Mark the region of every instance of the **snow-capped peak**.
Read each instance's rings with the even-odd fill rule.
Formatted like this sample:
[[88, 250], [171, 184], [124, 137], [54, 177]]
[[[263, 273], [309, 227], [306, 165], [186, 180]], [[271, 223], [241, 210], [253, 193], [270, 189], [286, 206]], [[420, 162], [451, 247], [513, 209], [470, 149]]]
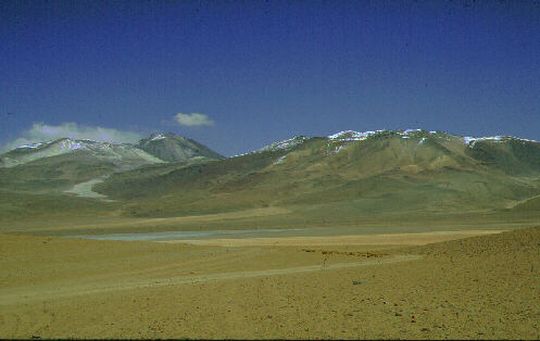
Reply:
[[330, 140], [345, 141], [359, 141], [364, 140], [369, 137], [371, 136], [385, 131], [386, 130], [382, 130], [370, 131], [360, 132], [352, 130], [344, 130], [331, 135], [327, 136]]
[[24, 144], [19, 146], [14, 149], [36, 149], [44, 145], [46, 143], [40, 142], [36, 142], [38, 143]]
[[470, 147], [472, 148], [478, 141], [482, 141], [501, 142], [509, 140], [515, 140], [525, 142], [529, 142], [538, 143], [538, 141], [534, 140], [521, 138], [510, 136], [501, 136], [497, 135], [499, 136], [477, 137], [473, 137], [467, 136], [463, 137], [464, 143]]
[[69, 139], [63, 139], [59, 141], [58, 145], [60, 149], [71, 150], [76, 150], [80, 149], [85, 148], [85, 142], [80, 140], [74, 140], [67, 138]]
[[406, 136], [407, 136], [414, 133], [422, 132], [424, 130], [420, 129], [407, 129], [405, 130], [404, 130], [402, 134]]
[[258, 152], [267, 151], [275, 151], [280, 150], [289, 149], [296, 146], [301, 144], [308, 140], [309, 138], [305, 136], [295, 136], [295, 137], [288, 139], [276, 142], [275, 142], [260, 149], [256, 151]]
[[155, 132], [146, 138], [144, 138], [139, 142], [145, 142], [143, 143], [157, 141], [173, 138], [182, 140], [185, 137], [179, 136], [171, 132]]
[[92, 140], [76, 140], [69, 138], [62, 138], [60, 139], [47, 141], [45, 142], [41, 142], [26, 144], [20, 146], [15, 149], [37, 149], [48, 146], [55, 146], [62, 150], [77, 150], [85, 147], [86, 144], [93, 143], [99, 143]]
[[163, 134], [159, 133], [159, 134], [152, 135], [150, 139], [150, 141], [154, 141], [166, 139], [167, 137]]
[[235, 158], [244, 156], [257, 153], [272, 151], [286, 150], [294, 147], [301, 144], [310, 139], [310, 137], [302, 136], [295, 136], [292, 138], [288, 139], [276, 142], [275, 142], [257, 150], [245, 153], [237, 154], [230, 157]]

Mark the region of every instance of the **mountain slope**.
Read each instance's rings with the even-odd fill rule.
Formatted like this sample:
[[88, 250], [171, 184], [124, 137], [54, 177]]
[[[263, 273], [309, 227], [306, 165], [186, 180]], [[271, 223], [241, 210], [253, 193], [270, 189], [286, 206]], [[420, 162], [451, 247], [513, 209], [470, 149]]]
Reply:
[[[536, 219], [537, 198], [540, 194], [540, 150], [537, 142], [514, 138], [466, 138], [441, 132], [418, 130], [399, 131], [341, 132], [325, 137], [299, 137], [277, 142], [250, 153], [222, 160], [201, 155], [174, 153], [180, 142], [156, 143], [171, 137], [155, 135], [140, 144], [155, 147], [153, 156], [137, 147], [130, 146], [152, 158], [168, 155], [188, 158], [184, 162], [151, 162], [134, 157], [133, 162], [123, 163], [130, 158], [105, 157], [88, 148], [79, 148], [71, 152], [39, 159], [14, 167], [0, 169], [0, 190], [4, 199], [0, 209], [19, 219], [26, 209], [26, 201], [40, 214], [46, 214], [51, 206], [40, 199], [53, 192], [58, 202], [69, 194], [61, 194], [78, 183], [92, 180], [91, 190], [115, 201], [101, 204], [96, 199], [72, 200], [78, 211], [120, 218], [139, 217], [171, 217], [245, 211], [261, 209], [280, 213], [266, 217], [255, 216], [211, 223], [216, 227], [225, 228], [231, 224], [238, 227], [269, 226], [313, 226], [337, 224], [358, 226], [364, 224], [401, 224], [406, 221], [417, 224], [431, 223], [435, 221], [470, 221]], [[78, 212], [64, 212], [75, 218]], [[102, 183], [94, 182], [98, 177]]]
[[130, 144], [117, 144], [87, 140], [77, 140], [65, 138], [55, 140], [22, 146], [1, 155], [0, 158], [4, 167], [12, 167], [34, 161], [51, 157], [78, 152], [83, 152], [98, 159], [107, 160], [116, 163], [121, 169], [144, 164], [164, 162], [162, 160], [141, 150]]
[[536, 143], [532, 141], [525, 140], [508, 137], [503, 137], [495, 139], [486, 139], [469, 142], [467, 150], [467, 154], [475, 159], [480, 161], [487, 166], [497, 168], [510, 175], [520, 175], [535, 174], [540, 171], [540, 143]]
[[0, 167], [12, 167], [41, 159], [83, 151], [99, 159], [106, 160], [116, 163], [122, 169], [134, 168], [140, 165], [167, 162], [183, 162], [195, 159], [222, 159], [222, 156], [196, 141], [169, 133], [170, 134], [153, 134], [148, 138], [140, 140], [137, 144], [100, 142], [91, 140], [81, 140], [66, 138], [32, 144], [24, 145], [0, 155]]
[[484, 142], [471, 146], [461, 137], [439, 132], [430, 132], [419, 130], [406, 131], [342, 132], [323, 138], [297, 138], [275, 143], [256, 152], [221, 161], [175, 168], [162, 173], [129, 172], [115, 175], [95, 187], [97, 191], [127, 202], [124, 214], [140, 216], [168, 216], [209, 213], [270, 206], [290, 207], [315, 214], [325, 214], [338, 220], [339, 215], [355, 217], [377, 214], [406, 214], [421, 212], [437, 214], [451, 212], [477, 212], [502, 209], [516, 202], [540, 193], [540, 189], [534, 178], [540, 176], [540, 170], [534, 158], [523, 157], [522, 155], [538, 155], [538, 143], [515, 139], [499, 142], [502, 147], [507, 144], [524, 144], [517, 152], [515, 147], [503, 150], [522, 162], [520, 167], [529, 169], [526, 178], [501, 166], [509, 163], [487, 163], [485, 154], [497, 160], [503, 160], [500, 149], [486, 151], [479, 157], [477, 150]]
[[223, 159], [223, 156], [211, 150], [207, 147], [191, 139], [175, 135], [170, 133], [168, 134], [152, 134], [149, 138], [143, 139], [137, 144], [137, 147], [154, 156], [164, 161], [171, 162], [181, 162], [188, 161], [195, 158]]
[[[65, 138], [29, 145], [25, 145], [0, 155], [0, 185], [0, 189], [30, 193], [66, 190], [77, 184], [97, 178], [101, 178], [116, 172], [121, 172], [145, 166], [163, 164], [170, 161], [186, 163], [202, 162], [222, 157], [194, 141], [169, 134], [158, 139], [158, 135], [153, 135], [153, 139], [142, 139], [138, 145], [126, 144], [118, 144], [88, 140], [76, 140]], [[153, 151], [155, 155], [142, 149], [139, 145]]]
[[86, 151], [77, 151], [69, 154], [63, 154], [40, 159], [33, 161], [14, 167], [0, 168], [0, 189], [14, 191], [18, 191], [28, 193], [42, 193], [52, 191], [59, 191], [66, 190], [78, 183], [110, 174], [119, 169], [111, 160], [100, 159], [95, 157]]

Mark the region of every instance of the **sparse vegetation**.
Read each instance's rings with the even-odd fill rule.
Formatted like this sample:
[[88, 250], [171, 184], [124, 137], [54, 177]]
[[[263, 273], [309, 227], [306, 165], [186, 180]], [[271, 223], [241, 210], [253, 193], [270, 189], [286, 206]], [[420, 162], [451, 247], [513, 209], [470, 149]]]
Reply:
[[[351, 142], [321, 138], [312, 138], [288, 148], [265, 151], [219, 161], [196, 159], [186, 162], [154, 164], [127, 171], [118, 172], [113, 164], [79, 153], [66, 154], [38, 160], [12, 168], [0, 168], [0, 182], [3, 194], [0, 221], [4, 229], [23, 224], [36, 226], [42, 223], [45, 230], [50, 224], [77, 224], [75, 216], [94, 216], [107, 229], [106, 219], [114, 221], [115, 229], [125, 230], [133, 219], [168, 218], [172, 222], [148, 220], [147, 229], [194, 228], [211, 229], [232, 226], [236, 228], [314, 226], [381, 226], [427, 224], [463, 225], [472, 222], [487, 224], [535, 223], [540, 213], [535, 208], [535, 199], [540, 193], [539, 147], [537, 143], [508, 139], [503, 141], [477, 140], [473, 146], [464, 144], [462, 139], [448, 134], [414, 131], [405, 138], [396, 132], [383, 132], [372, 135], [363, 141]], [[283, 208], [289, 213], [259, 217], [240, 217], [225, 222], [201, 220], [201, 225], [178, 222], [174, 217], [207, 215], [272, 207]], [[107, 174], [111, 175], [104, 182], [93, 185], [93, 190], [117, 201], [113, 203], [75, 197], [63, 192], [78, 184]], [[119, 227], [118, 220], [126, 221], [124, 227]]]

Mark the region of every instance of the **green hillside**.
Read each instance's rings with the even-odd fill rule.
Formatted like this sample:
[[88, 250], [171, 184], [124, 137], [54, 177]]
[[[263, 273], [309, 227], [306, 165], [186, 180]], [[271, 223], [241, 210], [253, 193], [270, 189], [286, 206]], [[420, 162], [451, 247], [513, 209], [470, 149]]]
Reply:
[[0, 188], [5, 190], [20, 191], [32, 193], [38, 193], [65, 190], [78, 183], [109, 174], [115, 171], [117, 167], [113, 162], [99, 159], [83, 151], [78, 151], [70, 154], [64, 154], [36, 160], [15, 167], [7, 168], [0, 168]]
[[[384, 132], [360, 141], [337, 141], [324, 138], [311, 139], [291, 149], [261, 152], [221, 161], [162, 170], [141, 170], [116, 174], [94, 188], [99, 192], [126, 203], [123, 214], [136, 216], [155, 217], [213, 213], [268, 206], [303, 208], [315, 205], [327, 207], [331, 216], [337, 203], [349, 208], [347, 214], [355, 216], [401, 212], [405, 214], [421, 211], [428, 213], [446, 212], [481, 211], [504, 208], [511, 203], [540, 193], [539, 186], [528, 178], [509, 177], [501, 167], [494, 167], [472, 153], [461, 139], [450, 135], [419, 132], [404, 137], [394, 132]], [[534, 159], [528, 167], [535, 170]], [[494, 152], [493, 158], [500, 158]]]
[[[118, 168], [118, 164], [90, 157], [82, 151], [45, 158], [10, 168], [0, 168], [0, 191], [4, 199], [0, 202], [1, 221], [34, 224], [43, 217], [50, 221], [64, 221], [68, 224], [94, 219], [126, 219], [167, 218], [248, 212], [260, 209], [275, 213], [265, 215], [239, 214], [233, 218], [211, 220], [199, 225], [178, 222], [164, 223], [159, 228], [247, 228], [255, 226], [280, 227], [309, 226], [403, 224], [465, 224], [471, 222], [516, 222], [525, 219], [539, 220], [537, 197], [540, 193], [540, 144], [517, 139], [479, 139], [468, 143], [461, 138], [443, 132], [411, 131], [383, 131], [364, 133], [347, 132], [335, 137], [296, 138], [272, 144], [256, 152], [221, 160], [199, 157], [182, 162], [152, 164], [125, 171]], [[64, 191], [75, 185], [97, 178], [104, 182], [93, 184], [92, 190], [107, 197], [80, 198]]]
[[537, 175], [540, 171], [540, 143], [534, 143], [512, 139], [508, 139], [503, 143], [495, 141], [479, 141], [475, 143], [473, 148], [467, 148], [468, 155], [480, 161], [487, 166], [497, 168], [510, 175], [528, 175], [526, 174]]

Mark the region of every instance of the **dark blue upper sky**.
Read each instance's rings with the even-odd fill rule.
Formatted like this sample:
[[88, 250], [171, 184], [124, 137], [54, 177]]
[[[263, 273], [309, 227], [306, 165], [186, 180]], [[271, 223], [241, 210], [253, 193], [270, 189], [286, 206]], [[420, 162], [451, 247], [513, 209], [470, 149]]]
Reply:
[[[194, 138], [227, 155], [248, 151], [296, 134], [325, 135], [344, 129], [357, 130], [415, 128], [442, 130], [464, 135], [513, 135], [540, 140], [540, 1], [534, 1], [323, 1], [202, 1], [128, 1], [124, 2], [80, 1], [2, 1], [0, 7], [0, 145], [12, 141], [37, 121], [56, 126], [66, 122], [146, 133], [154, 131], [171, 131]], [[214, 121], [214, 126], [185, 127], [175, 123], [174, 114], [179, 113], [204, 113]]]

